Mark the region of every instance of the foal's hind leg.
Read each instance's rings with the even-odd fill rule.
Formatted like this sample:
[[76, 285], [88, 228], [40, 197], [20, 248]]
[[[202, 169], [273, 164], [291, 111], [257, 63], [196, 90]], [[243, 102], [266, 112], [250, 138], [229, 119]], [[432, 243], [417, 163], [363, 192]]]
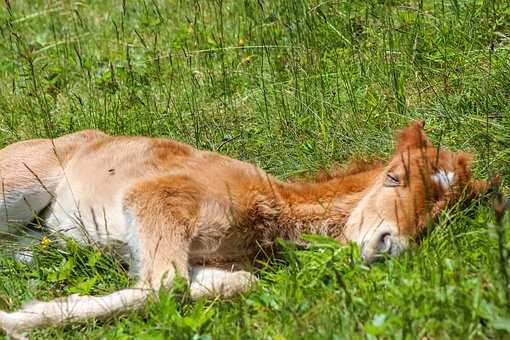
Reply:
[[0, 150], [0, 232], [12, 234], [16, 233], [16, 227], [24, 226], [33, 220], [35, 216], [49, 204], [53, 197], [55, 189], [64, 176], [64, 168], [67, 163], [74, 155], [78, 149], [86, 143], [106, 137], [104, 133], [94, 130], [86, 130], [53, 139], [33, 139], [12, 144]]
[[15, 334], [44, 325], [54, 325], [69, 321], [82, 320], [93, 317], [105, 317], [114, 314], [120, 314], [137, 309], [144, 305], [148, 297], [162, 285], [168, 287], [178, 272], [188, 279], [188, 249], [194, 230], [194, 221], [198, 207], [199, 192], [191, 180], [185, 177], [166, 177], [142, 182], [130, 190], [126, 196], [124, 206], [132, 234], [130, 245], [135, 253], [135, 259], [138, 263], [137, 272], [141, 279], [135, 288], [121, 290], [108, 295], [98, 297], [90, 296], [72, 296], [47, 302], [36, 302], [14, 313], [0, 313], [0, 326], [9, 334]]

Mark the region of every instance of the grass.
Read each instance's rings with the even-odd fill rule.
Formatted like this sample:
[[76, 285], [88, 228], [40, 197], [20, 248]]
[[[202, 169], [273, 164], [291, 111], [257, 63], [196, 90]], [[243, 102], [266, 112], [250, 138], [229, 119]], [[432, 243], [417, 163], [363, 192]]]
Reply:
[[[476, 156], [475, 173], [480, 179], [499, 173], [506, 193], [510, 179], [510, 4], [505, 1], [454, 0], [448, 1], [314, 1], [310, 0], [240, 1], [167, 1], [153, 0], [103, 1], [4, 1], [0, 9], [0, 143], [4, 145], [27, 138], [52, 137], [86, 128], [98, 128], [113, 134], [165, 136], [254, 163], [283, 179], [353, 158], [387, 157], [391, 151], [394, 130], [415, 119], [425, 119], [432, 140], [453, 149], [472, 151]], [[282, 259], [265, 264], [258, 273], [262, 282], [251, 292], [235, 299], [190, 302], [182, 285], [162, 294], [141, 312], [103, 321], [93, 321], [35, 331], [33, 338], [274, 338], [504, 338], [510, 331], [510, 304], [507, 300], [504, 268], [508, 268], [510, 218], [496, 221], [490, 200], [480, 200], [465, 208], [455, 207], [443, 214], [434, 229], [402, 256], [367, 268], [361, 263], [356, 247], [341, 247], [323, 239], [312, 240], [310, 249], [298, 250], [288, 246]], [[63, 250], [43, 243], [36, 246], [36, 262], [32, 265], [16, 264], [5, 245], [0, 254], [0, 309], [13, 310], [34, 298], [47, 299], [73, 293], [102, 294], [130, 284], [124, 269], [115, 259], [93, 248], [83, 248], [71, 242]]]

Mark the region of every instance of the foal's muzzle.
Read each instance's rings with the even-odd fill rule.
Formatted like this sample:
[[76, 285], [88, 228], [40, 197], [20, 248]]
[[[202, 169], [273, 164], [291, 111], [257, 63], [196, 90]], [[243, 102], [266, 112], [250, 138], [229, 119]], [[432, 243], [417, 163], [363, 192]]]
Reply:
[[406, 243], [401, 240], [396, 236], [392, 235], [390, 232], [381, 232], [366, 242], [363, 242], [361, 249], [361, 253], [363, 260], [367, 263], [371, 263], [376, 261], [381, 260], [389, 256], [396, 256], [402, 252], [406, 247]]

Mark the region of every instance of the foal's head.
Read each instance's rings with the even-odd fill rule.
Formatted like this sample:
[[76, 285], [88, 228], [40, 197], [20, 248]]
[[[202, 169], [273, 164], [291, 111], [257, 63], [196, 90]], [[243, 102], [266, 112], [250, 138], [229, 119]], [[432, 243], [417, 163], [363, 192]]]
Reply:
[[369, 262], [386, 255], [396, 255], [406, 248], [408, 241], [424, 231], [428, 223], [452, 202], [463, 197], [474, 197], [487, 188], [486, 182], [473, 181], [470, 174], [471, 156], [465, 153], [458, 153], [434, 147], [423, 131], [424, 124], [420, 122], [414, 124], [399, 133], [394, 155], [382, 172], [374, 178], [361, 199], [352, 211], [345, 226], [344, 235], [347, 239], [357, 242], [361, 248], [363, 258]]

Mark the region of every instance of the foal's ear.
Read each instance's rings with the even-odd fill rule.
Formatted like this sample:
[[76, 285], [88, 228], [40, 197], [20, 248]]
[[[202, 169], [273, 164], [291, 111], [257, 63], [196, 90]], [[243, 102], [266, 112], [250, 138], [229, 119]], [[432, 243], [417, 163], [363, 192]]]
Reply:
[[468, 190], [469, 188], [468, 194], [473, 198], [477, 198], [486, 194], [491, 193], [499, 192], [501, 184], [501, 179], [499, 175], [496, 175], [488, 180], [473, 180], [469, 183]]
[[421, 148], [432, 147], [432, 143], [423, 130], [425, 123], [424, 121], [418, 121], [403, 129], [398, 133], [396, 151], [399, 152], [403, 152], [407, 151], [411, 149]]
[[484, 195], [495, 190], [500, 184], [500, 177], [497, 175], [493, 177], [489, 180], [475, 180], [471, 178], [471, 168], [473, 161], [473, 155], [469, 153], [461, 152], [457, 154], [456, 167], [455, 172], [460, 182], [467, 186], [467, 192], [468, 196], [472, 198], [476, 198]]

